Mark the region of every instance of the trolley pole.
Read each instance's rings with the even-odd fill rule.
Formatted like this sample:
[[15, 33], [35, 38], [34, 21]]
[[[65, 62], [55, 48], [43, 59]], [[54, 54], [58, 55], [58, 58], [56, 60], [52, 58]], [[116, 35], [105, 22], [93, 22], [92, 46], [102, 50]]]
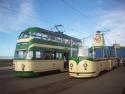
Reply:
[[70, 44], [71, 46], [71, 50], [70, 48], [71, 56], [72, 58], [72, 38]]
[[93, 49], [93, 53], [92, 51], [93, 60], [95, 58], [94, 54], [95, 54], [94, 50], [94, 46], [92, 47]]
[[115, 46], [114, 44], [115, 48], [114, 46], [115, 50], [115, 56], [117, 59], [117, 52], [116, 43], [116, 39], [115, 42]]

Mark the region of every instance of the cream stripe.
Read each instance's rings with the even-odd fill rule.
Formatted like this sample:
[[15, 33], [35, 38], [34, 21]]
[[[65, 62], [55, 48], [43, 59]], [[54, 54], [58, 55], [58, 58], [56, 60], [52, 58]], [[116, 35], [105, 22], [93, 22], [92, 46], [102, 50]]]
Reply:
[[36, 44], [32, 44], [31, 47], [30, 45], [28, 49], [30, 49], [30, 48], [35, 46], [39, 47], [50, 48], [62, 49], [66, 49], [70, 50], [70, 48], [58, 46], [55, 46], [43, 44], [39, 44], [35, 43]]
[[25, 38], [23, 39], [19, 39], [18, 38], [17, 43], [24, 42], [28, 42], [33, 38]]

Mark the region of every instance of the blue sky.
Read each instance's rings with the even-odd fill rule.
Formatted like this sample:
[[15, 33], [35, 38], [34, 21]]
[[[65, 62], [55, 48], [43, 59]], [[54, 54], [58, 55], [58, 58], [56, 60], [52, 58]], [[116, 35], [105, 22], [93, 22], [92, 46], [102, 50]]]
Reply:
[[[90, 35], [90, 34], [94, 34], [94, 32], [98, 30], [107, 31], [105, 28], [109, 29], [109, 32], [105, 33], [106, 43], [108, 45], [112, 45], [115, 41], [115, 39], [117, 43], [120, 43], [120, 45], [125, 46], [125, 42], [124, 38], [125, 32], [125, 11], [124, 13], [125, 5], [125, 1], [123, 0], [64, 0], [68, 3], [80, 11], [83, 15], [84, 16], [81, 15], [77, 12], [73, 10], [62, 2], [62, 0], [0, 0], [0, 45], [1, 43], [0, 50], [0, 56], [13, 56], [16, 44], [16, 41], [20, 33], [20, 32], [29, 27], [39, 27], [47, 29], [53, 28], [55, 24], [60, 24], [64, 25], [66, 31], [64, 33], [77, 38], [83, 38]], [[92, 37], [88, 37], [90, 38], [85, 39], [85, 45], [90, 46], [92, 43]]]

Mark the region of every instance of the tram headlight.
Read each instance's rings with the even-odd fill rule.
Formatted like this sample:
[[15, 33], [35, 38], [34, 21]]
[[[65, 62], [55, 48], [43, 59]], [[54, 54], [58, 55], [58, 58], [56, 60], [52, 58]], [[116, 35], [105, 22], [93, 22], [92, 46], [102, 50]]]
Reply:
[[70, 67], [73, 67], [73, 64], [71, 62]]
[[84, 63], [83, 66], [86, 67], [89, 65], [86, 63]]

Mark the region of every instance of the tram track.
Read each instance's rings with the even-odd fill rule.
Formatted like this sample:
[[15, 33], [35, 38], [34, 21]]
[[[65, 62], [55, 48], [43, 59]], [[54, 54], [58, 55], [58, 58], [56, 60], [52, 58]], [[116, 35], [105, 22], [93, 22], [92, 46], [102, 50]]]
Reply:
[[[104, 74], [105, 75], [100, 75], [99, 77], [89, 78], [85, 78], [79, 79], [70, 77], [67, 72], [65, 73], [61, 73], [57, 74], [47, 75], [39, 77], [33, 78], [26, 78], [6, 77], [5, 79], [1, 78], [0, 79], [1, 86], [0, 87], [0, 94], [84, 94], [82, 93], [88, 94], [92, 93], [93, 94], [120, 94], [123, 92], [124, 88], [125, 79], [124, 81], [125, 76], [123, 74], [125, 70], [125, 68], [123, 67], [121, 67], [114, 70]], [[119, 93], [120, 91], [121, 93]], [[113, 88], [115, 89], [112, 89]]]
[[71, 88], [76, 85], [80, 84], [82, 81], [82, 83], [87, 81], [90, 79], [80, 79], [69, 77], [65, 79], [62, 79], [64, 80], [54, 82], [43, 86], [40, 86], [26, 90], [25, 90], [21, 92], [15, 94], [35, 94], [33, 93], [38, 94], [57, 94], [57, 93], [67, 89]]
[[[88, 78], [84, 79], [79, 79], [70, 77], [67, 72], [63, 73], [53, 73], [49, 75], [43, 75], [39, 77], [31, 78], [21, 78], [15, 77], [11, 76], [13, 77], [7, 77], [9, 76], [2, 78], [0, 78], [0, 82], [2, 85], [1, 87], [0, 85], [0, 89], [2, 90], [1, 92], [0, 90], [1, 94], [33, 94], [34, 91], [35, 93], [36, 94], [42, 94], [40, 93], [47, 94], [57, 94], [57, 93], [67, 89], [72, 88], [72, 87], [81, 83], [83, 83], [87, 81], [88, 80], [89, 80]], [[7, 88], [7, 92], [6, 90], [5, 88]]]
[[[15, 77], [11, 76], [13, 77], [7, 77], [9, 76], [2, 78], [0, 78], [0, 82], [2, 85], [0, 87], [0, 93], [3, 94], [18, 94], [18, 93], [20, 94], [20, 92], [24, 92], [25, 90], [25, 92], [29, 91], [33, 89], [34, 90], [40, 87], [44, 88], [45, 85], [45, 87], [47, 86], [51, 86], [52, 88], [51, 84], [54, 84], [55, 87], [56, 84], [57, 83], [64, 83], [66, 80], [66, 82], [70, 80], [67, 79], [71, 79], [70, 78], [67, 72], [63, 73], [53, 73], [49, 75], [43, 75], [39, 77], [27, 78], [21, 78]], [[58, 85], [56, 86], [57, 88], [58, 86]], [[60, 84], [59, 86], [61, 86]], [[7, 87], [7, 91], [6, 89]]]

